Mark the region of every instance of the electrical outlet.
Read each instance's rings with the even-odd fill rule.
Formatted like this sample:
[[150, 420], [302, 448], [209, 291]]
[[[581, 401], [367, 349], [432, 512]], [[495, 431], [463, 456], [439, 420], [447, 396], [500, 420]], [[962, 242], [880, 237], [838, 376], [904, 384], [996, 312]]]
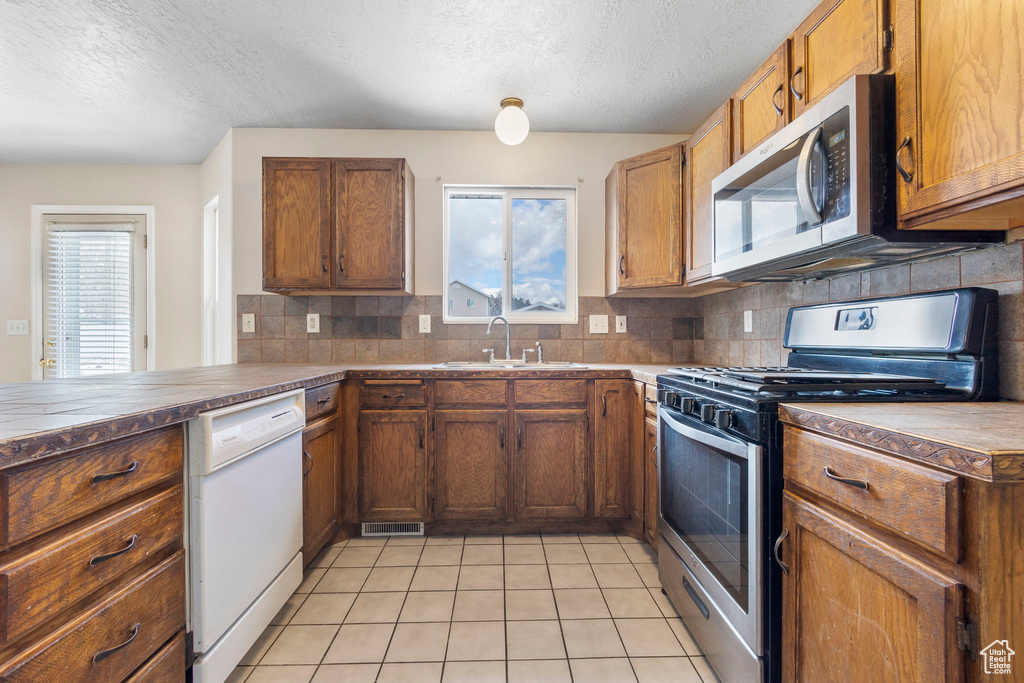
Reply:
[[7, 334], [9, 335], [24, 336], [29, 334], [29, 325], [28, 320], [7, 320]]
[[627, 327], [626, 316], [616, 316], [615, 321], [616, 326], [615, 328], [617, 333], [627, 333]]
[[608, 315], [591, 315], [589, 318], [589, 325], [591, 334], [604, 333], [608, 333], [609, 329], [608, 322]]
[[255, 333], [255, 314], [242, 314], [242, 333]]
[[307, 321], [307, 333], [319, 333], [320, 329], [320, 314], [316, 313], [312, 313], [306, 315]]
[[744, 332], [753, 332], [753, 319], [751, 310], [745, 310], [743, 320]]
[[431, 333], [431, 315], [419, 315], [419, 333]]

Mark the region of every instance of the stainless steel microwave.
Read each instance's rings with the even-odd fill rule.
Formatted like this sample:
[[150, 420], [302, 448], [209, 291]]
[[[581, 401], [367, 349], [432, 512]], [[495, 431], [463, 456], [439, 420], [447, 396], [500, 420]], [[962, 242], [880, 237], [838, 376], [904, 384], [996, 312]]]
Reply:
[[712, 183], [714, 222], [713, 274], [739, 281], [804, 280], [843, 274], [990, 244], [1004, 239], [1000, 232], [898, 230], [896, 218], [897, 183], [904, 182], [896, 165], [894, 81], [893, 75], [855, 75], [718, 176]]

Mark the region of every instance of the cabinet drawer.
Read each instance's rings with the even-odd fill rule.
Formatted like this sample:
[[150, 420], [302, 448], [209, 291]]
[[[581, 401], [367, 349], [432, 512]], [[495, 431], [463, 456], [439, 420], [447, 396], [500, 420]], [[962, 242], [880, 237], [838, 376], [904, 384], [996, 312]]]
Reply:
[[12, 545], [105, 507], [173, 476], [180, 479], [183, 461], [182, 426], [171, 428], [79, 451], [71, 457], [5, 473], [0, 476], [0, 510], [8, 511], [0, 532], [0, 547]]
[[305, 410], [307, 423], [320, 416], [337, 411], [339, 400], [339, 383], [333, 383], [305, 390]]
[[515, 380], [515, 403], [520, 404], [574, 404], [586, 402], [586, 380], [580, 379], [539, 379], [535, 380]]
[[[784, 471], [785, 477], [889, 530], [955, 561], [959, 559], [962, 488], [959, 476], [912, 464], [880, 453], [787, 426], [784, 439]], [[867, 489], [855, 487], [854, 482], [866, 483]], [[836, 478], [854, 480], [848, 484]]]
[[654, 385], [645, 385], [644, 400], [645, 408], [648, 413], [655, 414], [657, 413], [657, 387]]
[[362, 406], [382, 406], [411, 405], [420, 406], [425, 405], [425, 387], [421, 384], [416, 385], [405, 384], [401, 385], [365, 385], [360, 388], [360, 401]]
[[40, 681], [74, 681], [104, 683], [122, 680], [140, 666], [159, 648], [184, 627], [185, 615], [184, 576], [184, 551], [180, 551], [145, 574], [129, 583], [47, 637], [18, 652], [0, 671], [0, 680], [4, 683]]
[[472, 406], [487, 405], [505, 405], [507, 401], [507, 382], [503, 380], [438, 380], [435, 385], [435, 403], [450, 405], [468, 405]]
[[178, 485], [127, 507], [123, 507], [84, 527], [76, 528], [44, 545], [11, 558], [0, 565], [0, 642], [10, 642], [101, 587], [111, 582], [161, 549], [181, 542], [183, 527], [183, 488]]
[[126, 683], [167, 683], [184, 681], [186, 674], [186, 651], [183, 631], [175, 637], [155, 654], [126, 681]]

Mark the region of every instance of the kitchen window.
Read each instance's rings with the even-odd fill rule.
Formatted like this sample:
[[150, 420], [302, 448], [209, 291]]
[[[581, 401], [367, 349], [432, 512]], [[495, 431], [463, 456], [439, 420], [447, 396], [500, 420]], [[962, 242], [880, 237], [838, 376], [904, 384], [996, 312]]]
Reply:
[[444, 192], [444, 241], [443, 272], [446, 296], [449, 304], [443, 320], [451, 323], [485, 322], [500, 314], [513, 323], [575, 323], [577, 319], [576, 199], [575, 188], [480, 187], [446, 186]]

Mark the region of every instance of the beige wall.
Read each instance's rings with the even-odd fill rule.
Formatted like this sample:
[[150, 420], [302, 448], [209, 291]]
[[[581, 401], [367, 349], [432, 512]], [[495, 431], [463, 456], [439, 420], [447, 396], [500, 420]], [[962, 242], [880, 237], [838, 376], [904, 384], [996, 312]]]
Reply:
[[261, 235], [261, 160], [263, 156], [406, 157], [416, 177], [415, 216], [415, 293], [421, 295], [442, 294], [442, 193], [441, 184], [576, 185], [583, 178], [578, 190], [579, 296], [604, 296], [604, 179], [616, 161], [680, 141], [687, 136], [667, 135], [531, 133], [525, 142], [512, 148], [501, 143], [491, 131], [473, 132], [419, 131], [260, 129], [237, 128], [232, 130], [233, 177], [232, 226], [234, 245], [233, 280], [236, 294], [256, 294], [262, 292]]
[[201, 205], [199, 201], [199, 166], [44, 165], [0, 164], [0, 291], [0, 382], [29, 380], [35, 356], [28, 336], [6, 336], [6, 319], [31, 319], [30, 245], [32, 205], [153, 205], [155, 209], [155, 238], [151, 244], [155, 250], [156, 344], [156, 367], [160, 369], [197, 365], [200, 358], [200, 319], [198, 314], [201, 286]]

